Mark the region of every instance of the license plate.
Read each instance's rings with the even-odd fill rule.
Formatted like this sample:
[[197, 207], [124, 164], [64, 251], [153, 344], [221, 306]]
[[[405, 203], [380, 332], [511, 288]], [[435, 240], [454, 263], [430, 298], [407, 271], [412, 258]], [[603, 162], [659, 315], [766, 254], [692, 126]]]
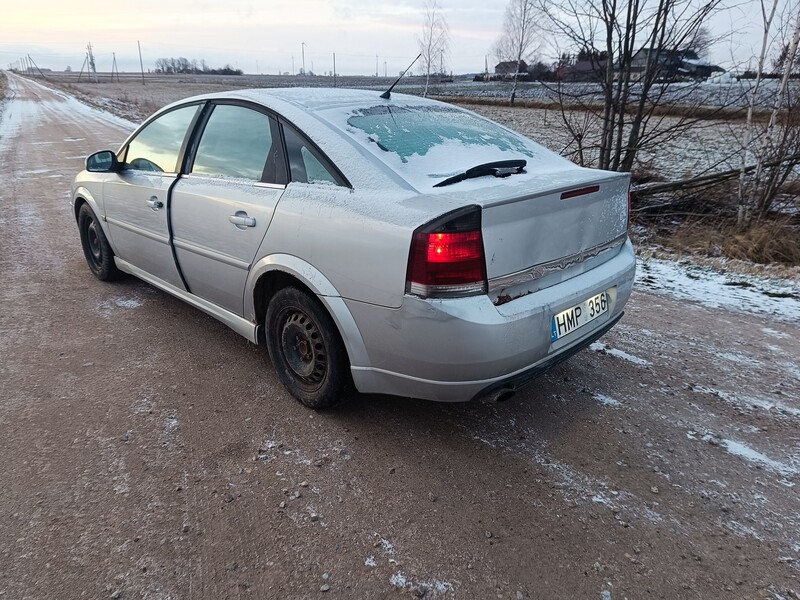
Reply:
[[586, 300], [579, 304], [561, 312], [553, 316], [552, 321], [551, 341], [554, 342], [594, 320], [609, 311], [609, 297], [607, 292], [603, 292]]

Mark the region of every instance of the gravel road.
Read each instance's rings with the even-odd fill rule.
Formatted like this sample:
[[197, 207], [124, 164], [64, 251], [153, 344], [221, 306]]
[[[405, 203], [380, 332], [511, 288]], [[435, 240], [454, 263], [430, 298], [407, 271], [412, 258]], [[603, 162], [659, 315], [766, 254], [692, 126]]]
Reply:
[[68, 204], [70, 182], [88, 152], [117, 147], [127, 134], [125, 123], [20, 77], [8, 75], [13, 98], [5, 104], [0, 127], [0, 598], [372, 598], [413, 596], [431, 598], [798, 598], [800, 593], [800, 393], [800, 325], [795, 321], [738, 312], [636, 290], [622, 323], [600, 341], [504, 403], [446, 405], [378, 396], [355, 396], [337, 411], [316, 414], [299, 405], [282, 389], [265, 353], [202, 313], [131, 277], [113, 285], [94, 280], [85, 264]]

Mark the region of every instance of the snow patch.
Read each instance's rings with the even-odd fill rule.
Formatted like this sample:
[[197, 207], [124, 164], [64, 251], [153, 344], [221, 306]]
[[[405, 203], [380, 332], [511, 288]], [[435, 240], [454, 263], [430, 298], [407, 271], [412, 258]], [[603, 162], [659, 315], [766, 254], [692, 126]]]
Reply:
[[392, 555], [395, 554], [395, 548], [393, 544], [388, 540], [382, 538], [380, 540], [380, 544], [382, 548], [384, 553]]
[[141, 307], [144, 303], [136, 296], [127, 298], [125, 297], [118, 297], [98, 303], [97, 308], [98, 313], [105, 317], [110, 317], [113, 312], [118, 308], [127, 309], [133, 309]]
[[403, 572], [397, 572], [390, 577], [390, 583], [394, 586], [400, 588], [405, 588], [408, 584], [408, 580], [406, 576]]
[[374, 556], [372, 555], [368, 557], [367, 557], [364, 564], [368, 567], [375, 567], [377, 566], [377, 562]]
[[[788, 487], [794, 487], [793, 483], [789, 482], [786, 478], [798, 475], [798, 470], [791, 466], [780, 462], [773, 459], [743, 443], [733, 440], [718, 437], [710, 433], [705, 433], [701, 439], [706, 442], [717, 444], [724, 448], [727, 452], [748, 462], [768, 469], [780, 475], [785, 478], [779, 482]], [[687, 432], [687, 437], [692, 440], [697, 440], [698, 433], [694, 431]]]
[[592, 397], [597, 401], [607, 406], [611, 406], [614, 407], [622, 405], [618, 400], [602, 394], [596, 393]]
[[731, 454], [737, 456], [745, 460], [767, 468], [785, 477], [797, 475], [798, 471], [792, 467], [772, 459], [748, 446], [740, 442], [723, 438], [719, 443]]
[[453, 591], [453, 585], [449, 582], [435, 579], [428, 581], [417, 581], [412, 579], [400, 570], [391, 576], [389, 581], [394, 586], [401, 589], [411, 588], [425, 593], [421, 594], [426, 597], [434, 597], [438, 595]]
[[792, 336], [784, 332], [778, 331], [767, 327], [763, 327], [762, 332], [774, 338], [779, 339], [788, 339]]
[[290, 448], [283, 443], [271, 438], [267, 438], [260, 445], [256, 455], [256, 459], [262, 461], [269, 462], [277, 459], [283, 457], [290, 460], [296, 464], [303, 465], [311, 465], [313, 461], [306, 456], [300, 449]]
[[752, 358], [740, 353], [734, 352], [717, 352], [716, 355], [718, 357], [728, 361], [740, 364], [753, 366], [762, 364], [760, 362]]
[[630, 354], [618, 349], [612, 348], [601, 342], [595, 342], [590, 345], [590, 349], [597, 352], [601, 352], [624, 360], [643, 367], [652, 366], [652, 362]]
[[711, 308], [721, 308], [759, 315], [769, 315], [782, 321], [797, 322], [800, 318], [800, 283], [783, 279], [770, 279], [741, 274], [730, 274], [708, 267], [653, 258], [639, 258], [635, 286], [655, 293], [668, 295], [674, 298], [695, 301]]
[[723, 400], [727, 403], [739, 407], [744, 406], [748, 408], [760, 408], [772, 414], [777, 413], [794, 417], [800, 417], [800, 409], [792, 407], [780, 402], [766, 399], [747, 396], [741, 396], [713, 388], [702, 386], [694, 386], [693, 389], [696, 392], [716, 396]]

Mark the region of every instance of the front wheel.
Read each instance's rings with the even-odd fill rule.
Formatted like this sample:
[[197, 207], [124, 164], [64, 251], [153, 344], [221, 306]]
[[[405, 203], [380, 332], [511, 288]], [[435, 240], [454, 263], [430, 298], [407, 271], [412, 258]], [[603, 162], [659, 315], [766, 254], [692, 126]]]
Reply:
[[266, 316], [266, 340], [270, 357], [282, 383], [292, 395], [305, 405], [314, 409], [324, 409], [332, 406], [340, 400], [349, 382], [349, 365], [346, 352], [333, 320], [316, 299], [293, 286], [278, 290], [268, 305]]
[[113, 251], [94, 212], [88, 204], [82, 204], [78, 214], [78, 224], [82, 247], [88, 265], [93, 274], [102, 281], [110, 281], [118, 278], [120, 273], [115, 264]]

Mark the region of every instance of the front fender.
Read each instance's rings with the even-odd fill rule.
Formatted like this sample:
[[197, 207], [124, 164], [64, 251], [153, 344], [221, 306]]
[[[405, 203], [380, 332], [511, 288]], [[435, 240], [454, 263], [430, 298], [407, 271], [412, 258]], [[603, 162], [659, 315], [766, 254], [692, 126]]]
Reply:
[[84, 186], [78, 186], [73, 189], [73, 191], [70, 202], [70, 206], [72, 207], [73, 216], [77, 223], [79, 204], [79, 199], [81, 199], [88, 203], [97, 217], [102, 221], [104, 221], [104, 216], [101, 211], [99, 205], [94, 196], [88, 188]]
[[291, 275], [311, 290], [325, 307], [335, 322], [347, 351], [352, 366], [364, 366], [370, 364], [368, 354], [362, 336], [352, 315], [336, 288], [318, 269], [296, 256], [285, 254], [272, 254], [261, 259], [253, 265], [248, 276], [244, 301], [244, 316], [255, 323], [256, 318], [254, 292], [261, 277], [273, 271], [278, 271]]

